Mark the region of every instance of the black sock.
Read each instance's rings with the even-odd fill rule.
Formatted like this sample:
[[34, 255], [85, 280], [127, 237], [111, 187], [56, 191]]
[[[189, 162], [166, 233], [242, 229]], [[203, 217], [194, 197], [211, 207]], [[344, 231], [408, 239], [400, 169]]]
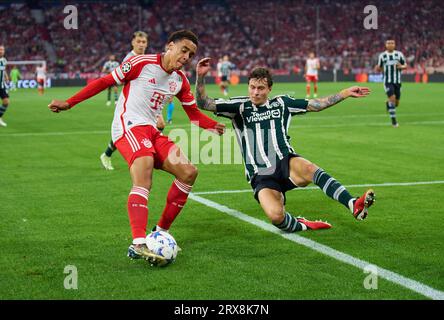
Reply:
[[319, 168], [314, 174], [313, 178], [313, 182], [320, 187], [325, 194], [331, 198], [338, 201], [350, 210], [351, 210], [352, 204], [351, 200], [354, 199], [347, 190], [344, 186], [343, 186], [337, 181], [325, 172], [323, 169]]
[[395, 125], [397, 124], [396, 115], [395, 104], [391, 102], [389, 102], [387, 103], [388, 107], [388, 111], [391, 119], [392, 124]]
[[297, 219], [291, 215], [287, 212], [286, 211], [284, 221], [279, 224], [274, 224], [276, 227], [284, 231], [289, 232], [294, 232], [306, 230], [307, 228], [306, 226], [297, 221]]
[[0, 117], [4, 116], [3, 115], [6, 111], [8, 107], [8, 104], [4, 105], [6, 104], [4, 104], [0, 106]]
[[105, 153], [108, 157], [111, 157], [113, 153], [116, 149], [115, 145], [114, 145], [112, 140], [111, 140], [108, 145], [106, 150]]

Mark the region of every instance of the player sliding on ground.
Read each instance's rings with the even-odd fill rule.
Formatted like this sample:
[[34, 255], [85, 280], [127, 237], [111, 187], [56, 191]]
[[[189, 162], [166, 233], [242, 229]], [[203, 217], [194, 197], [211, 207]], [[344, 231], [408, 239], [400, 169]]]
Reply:
[[340, 183], [319, 167], [295, 153], [289, 142], [288, 129], [292, 115], [303, 114], [310, 111], [317, 112], [332, 106], [349, 97], [359, 98], [367, 96], [370, 92], [368, 88], [355, 86], [341, 91], [340, 93], [323, 98], [307, 100], [297, 99], [282, 95], [269, 99], [273, 83], [272, 77], [268, 69], [262, 68], [255, 68], [249, 76], [248, 85], [248, 97], [238, 97], [227, 100], [209, 98], [205, 91], [204, 78], [210, 68], [210, 58], [201, 59], [196, 68], [197, 73], [196, 88], [196, 101], [199, 108], [215, 112], [216, 115], [231, 118], [242, 152], [247, 178], [254, 191], [254, 197], [260, 204], [273, 225], [284, 231], [290, 232], [303, 231], [309, 229], [327, 229], [331, 227], [329, 223], [318, 221], [310, 221], [301, 217], [295, 217], [285, 211], [286, 191], [299, 187], [304, 187], [312, 182], [321, 188], [326, 195], [344, 205], [356, 219], [361, 220], [367, 217], [368, 209], [374, 202], [374, 190], [367, 190], [360, 198], [354, 198]]
[[124, 62], [110, 74], [92, 82], [72, 97], [65, 101], [53, 100], [49, 105], [50, 110], [57, 113], [66, 110], [112, 86], [123, 84], [122, 96], [118, 101], [112, 126], [112, 139], [119, 151], [127, 161], [133, 185], [128, 197], [128, 212], [133, 239], [128, 251], [128, 256], [132, 258], [144, 258], [154, 264], [163, 264], [166, 259], [155, 254], [147, 248], [145, 240], [148, 216], [148, 198], [152, 183], [152, 173], [154, 168], [163, 170], [176, 176], [168, 192], [166, 204], [156, 228], [161, 231], [169, 230], [171, 225], [184, 206], [197, 176], [197, 169], [186, 157], [184, 153], [166, 136], [162, 135], [156, 127], [157, 116], [174, 95], [178, 98], [191, 122], [218, 134], [222, 134], [225, 128], [224, 124], [218, 123], [201, 113], [197, 107], [187, 78], [180, 69], [192, 60], [197, 50], [198, 40], [195, 34], [188, 30], [180, 30], [171, 34], [168, 39], [165, 54], [137, 55]]

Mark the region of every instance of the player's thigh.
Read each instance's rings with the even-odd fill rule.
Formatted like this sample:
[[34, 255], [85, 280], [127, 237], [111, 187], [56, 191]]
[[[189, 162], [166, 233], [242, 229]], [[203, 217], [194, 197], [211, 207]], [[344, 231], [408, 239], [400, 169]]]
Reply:
[[259, 191], [258, 195], [258, 199], [261, 206], [268, 218], [274, 223], [280, 223], [283, 218], [285, 213], [284, 202], [284, 198], [281, 192], [268, 188], [264, 188]]
[[161, 159], [161, 164], [160, 169], [169, 173], [175, 176], [179, 180], [185, 183], [189, 184], [193, 184], [197, 176], [197, 169], [190, 161], [181, 149], [177, 145], [173, 144], [169, 148], [167, 156], [163, 159]]
[[2, 100], [2, 104], [4, 105], [8, 105], [9, 103], [9, 98], [5, 97], [7, 98], [3, 98]]
[[302, 187], [308, 186], [307, 185], [312, 182], [313, 176], [316, 171], [319, 167], [308, 160], [304, 158], [300, 157], [292, 157], [289, 161], [290, 173], [290, 178], [297, 186]]
[[153, 156], [143, 156], [135, 159], [132, 164], [130, 168], [130, 173], [133, 185], [136, 186], [140, 186], [150, 190], [152, 182], [152, 174], [154, 166], [154, 160]]

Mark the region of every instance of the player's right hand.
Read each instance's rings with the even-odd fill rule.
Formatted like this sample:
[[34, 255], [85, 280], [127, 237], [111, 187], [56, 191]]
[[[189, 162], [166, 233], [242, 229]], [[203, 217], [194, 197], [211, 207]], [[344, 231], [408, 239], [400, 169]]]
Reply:
[[215, 133], [219, 135], [223, 135], [225, 132], [226, 127], [224, 123], [217, 123], [214, 128]]
[[58, 113], [61, 111], [68, 110], [70, 109], [70, 105], [65, 101], [57, 100], [52, 100], [50, 104], [48, 105], [49, 109], [53, 112]]
[[210, 65], [211, 58], [207, 58], [209, 57], [205, 58], [204, 58], [199, 61], [196, 66], [196, 72], [198, 76], [205, 76], [211, 68]]

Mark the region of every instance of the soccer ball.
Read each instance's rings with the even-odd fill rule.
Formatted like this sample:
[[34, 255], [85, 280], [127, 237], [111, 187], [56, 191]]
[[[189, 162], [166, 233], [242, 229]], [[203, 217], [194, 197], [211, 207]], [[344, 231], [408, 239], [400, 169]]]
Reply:
[[177, 243], [173, 236], [167, 232], [163, 231], [152, 231], [146, 238], [146, 243], [148, 248], [156, 254], [161, 256], [165, 258], [167, 262], [165, 265], [167, 265], [175, 261], [178, 252], [178, 248]]

